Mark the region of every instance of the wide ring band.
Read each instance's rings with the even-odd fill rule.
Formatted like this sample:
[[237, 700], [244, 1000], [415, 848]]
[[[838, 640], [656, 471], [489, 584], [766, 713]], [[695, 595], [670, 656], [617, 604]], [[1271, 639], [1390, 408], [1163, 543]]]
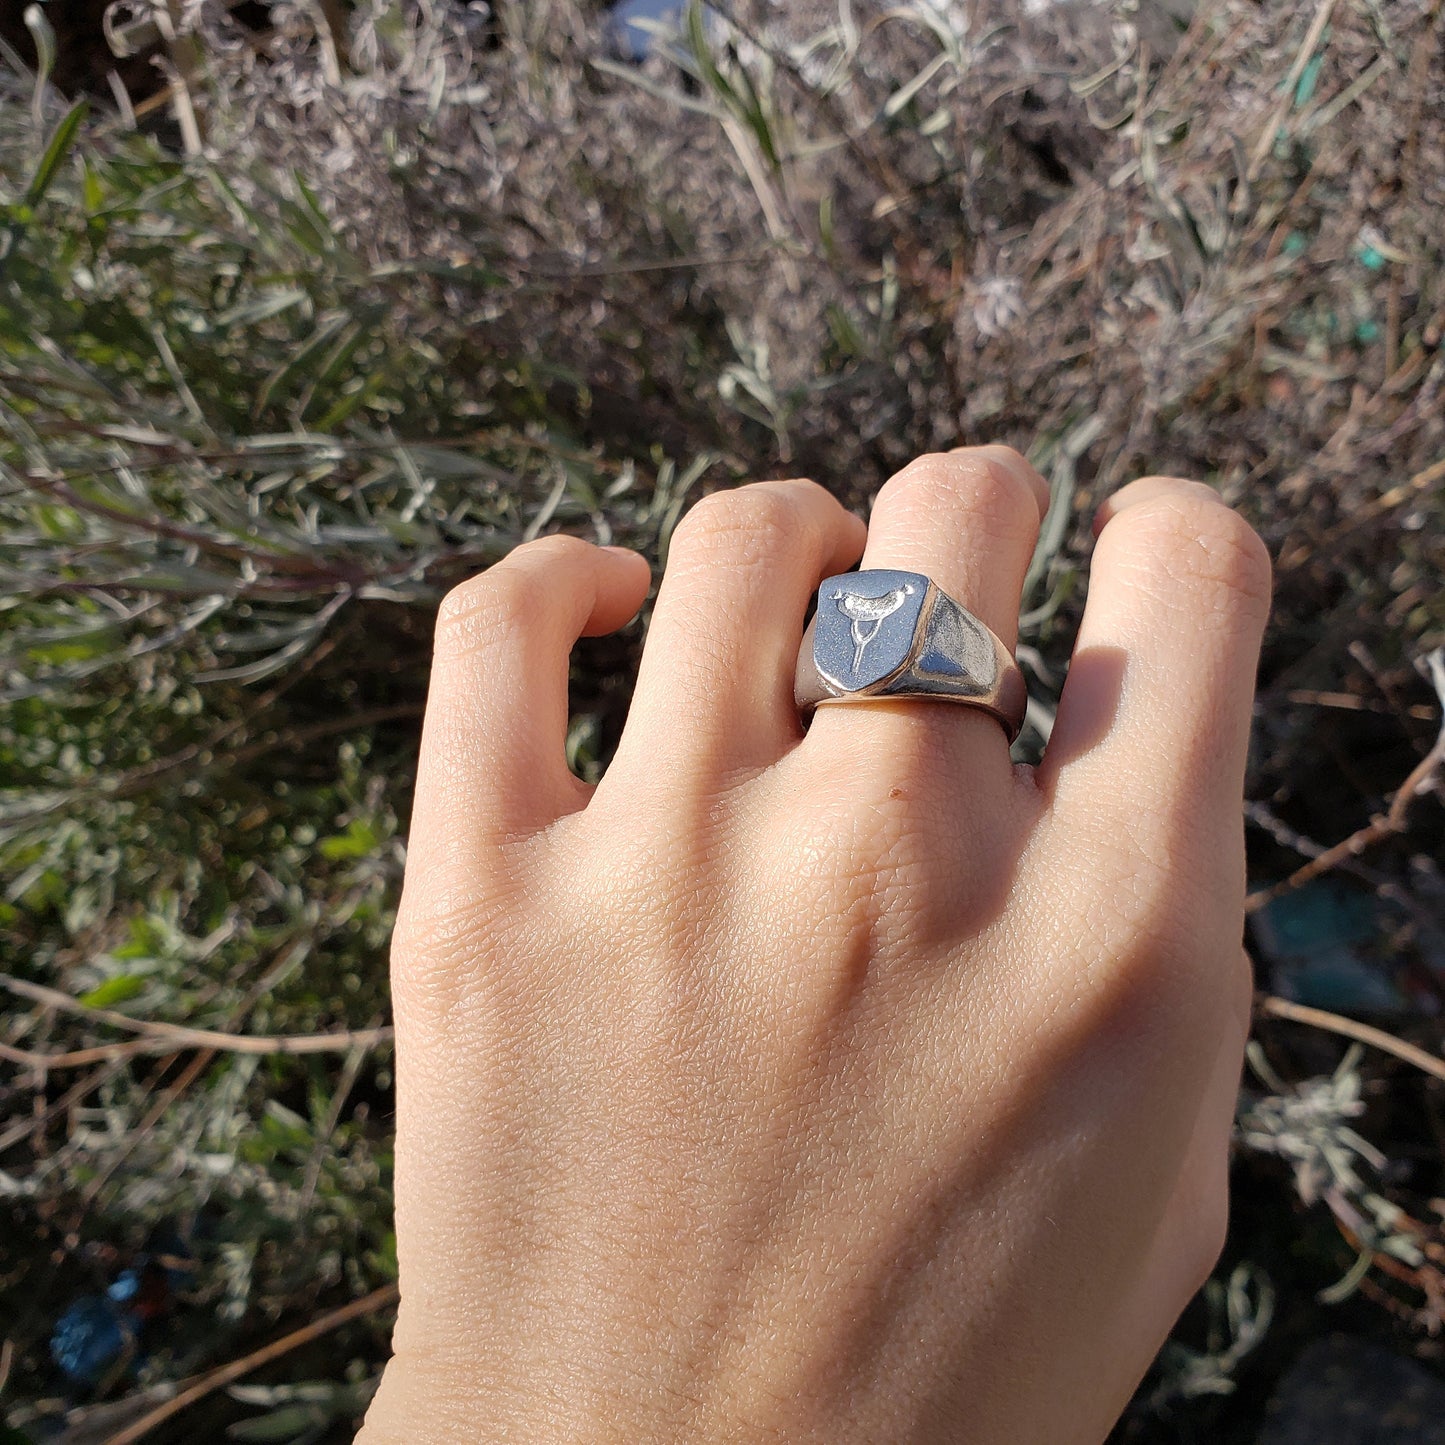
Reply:
[[890, 698], [919, 698], [960, 703], [987, 711], [1003, 725], [1011, 743], [1021, 731], [1027, 704], [1026, 682], [1010, 651], [989, 628], [923, 574], [878, 569], [828, 577], [819, 587], [816, 612], [803, 636], [795, 678], [795, 702], [805, 716], [821, 704]]

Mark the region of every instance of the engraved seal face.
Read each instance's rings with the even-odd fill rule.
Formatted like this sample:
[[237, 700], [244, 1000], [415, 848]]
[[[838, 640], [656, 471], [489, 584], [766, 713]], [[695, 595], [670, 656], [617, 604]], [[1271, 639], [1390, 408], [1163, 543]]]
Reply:
[[929, 580], [921, 575], [889, 570], [875, 570], [862, 573], [842, 574], [826, 579], [819, 589], [814, 638], [814, 661], [821, 676], [845, 691], [857, 691], [880, 683], [903, 668], [912, 651]]

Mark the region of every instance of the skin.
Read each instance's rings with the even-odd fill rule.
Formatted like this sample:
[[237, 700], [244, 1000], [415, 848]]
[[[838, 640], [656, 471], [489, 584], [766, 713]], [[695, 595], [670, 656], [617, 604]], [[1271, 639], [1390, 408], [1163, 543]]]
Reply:
[[1208, 487], [1161, 477], [1127, 485], [1099, 513], [1088, 603], [1051, 741], [1037, 769], [1011, 764], [1003, 729], [983, 712], [944, 703], [889, 701], [821, 708], [805, 736], [790, 692], [808, 602], [822, 578], [857, 563], [925, 572], [1013, 645], [1021, 584], [1048, 491], [1019, 455], [993, 446], [921, 457], [881, 488], [867, 526], [811, 481], [763, 482], [705, 498], [676, 530], [620, 751], [595, 790], [566, 770], [567, 654], [578, 636], [610, 632], [636, 614], [650, 583], [642, 557], [560, 536], [532, 542], [451, 593], [441, 608], [392, 976], [398, 1056], [396, 1212], [402, 1296], [393, 1353], [359, 1442], [1048, 1442], [1101, 1442], [1178, 1315], [1216, 1261], [1226, 1230], [1228, 1142], [1249, 1016], [1251, 977], [1241, 946], [1244, 879], [1241, 799], [1253, 680], [1271, 584], [1264, 544]]

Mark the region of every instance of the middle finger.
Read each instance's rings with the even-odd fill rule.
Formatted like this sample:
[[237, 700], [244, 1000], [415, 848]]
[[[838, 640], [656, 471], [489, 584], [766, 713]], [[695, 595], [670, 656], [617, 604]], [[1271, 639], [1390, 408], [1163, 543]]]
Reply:
[[626, 778], [666, 776], [710, 789], [736, 775], [765, 768], [794, 746], [801, 734], [791, 694], [794, 666], [808, 601], [824, 576], [853, 566], [863, 549], [865, 525], [822, 487], [807, 479], [757, 483], [712, 494], [694, 506], [674, 532], [626, 726], [612, 768]]

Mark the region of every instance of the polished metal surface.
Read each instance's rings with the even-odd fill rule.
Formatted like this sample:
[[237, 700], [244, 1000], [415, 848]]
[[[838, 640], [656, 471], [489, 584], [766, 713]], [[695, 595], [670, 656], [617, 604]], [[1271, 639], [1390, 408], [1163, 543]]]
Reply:
[[817, 610], [803, 637], [795, 679], [795, 701], [806, 716], [818, 705], [897, 698], [917, 698], [957, 702], [984, 710], [1002, 722], [1011, 743], [1021, 729], [1027, 701], [1025, 680], [1011, 654], [993, 632], [922, 574], [880, 569], [832, 576], [819, 587]]

